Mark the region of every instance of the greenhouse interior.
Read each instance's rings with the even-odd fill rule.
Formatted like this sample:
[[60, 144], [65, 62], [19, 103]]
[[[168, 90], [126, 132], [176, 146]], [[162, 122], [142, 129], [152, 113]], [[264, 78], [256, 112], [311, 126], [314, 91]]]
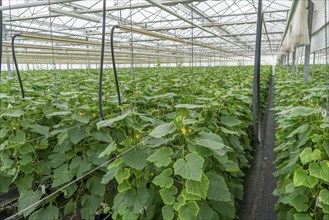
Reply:
[[59, 219], [116, 220], [176, 219], [187, 220], [329, 220], [329, 112], [328, 27], [328, 0], [57, 0], [0, 0], [0, 191], [0, 220], [55, 220]]

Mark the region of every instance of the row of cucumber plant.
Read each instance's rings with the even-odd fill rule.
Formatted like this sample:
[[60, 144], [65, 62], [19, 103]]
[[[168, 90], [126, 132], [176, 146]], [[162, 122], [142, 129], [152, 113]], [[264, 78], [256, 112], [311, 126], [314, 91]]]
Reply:
[[[252, 67], [214, 67], [189, 69], [191, 68], [136, 68], [133, 72], [129, 69], [121, 69], [119, 75], [120, 86], [123, 100], [123, 106], [117, 106], [117, 100], [111, 71], [106, 71], [104, 82], [104, 114], [107, 120], [101, 121], [98, 115], [98, 78], [96, 69], [90, 73], [84, 70], [58, 71], [23, 71], [22, 76], [26, 95], [25, 99], [20, 98], [18, 83], [15, 79], [3, 77], [1, 82], [0, 147], [0, 192], [6, 192], [11, 187], [17, 187], [19, 192], [18, 207], [12, 214], [22, 211], [24, 216], [29, 219], [60, 219], [64, 217], [91, 219], [98, 213], [118, 219], [234, 219], [238, 206], [238, 202], [243, 196], [242, 176], [249, 167], [252, 134], [251, 129], [252, 114], [251, 110], [252, 96]], [[264, 67], [261, 82], [262, 100], [266, 100], [271, 67]], [[60, 191], [36, 206], [30, 206], [60, 189]]]
[[294, 77], [283, 68], [277, 68], [277, 72], [275, 78], [275, 92], [276, 96], [275, 100], [276, 122], [277, 127], [276, 136], [276, 146], [275, 150], [277, 155], [276, 163], [277, 167], [276, 175], [278, 182], [274, 195], [278, 196], [277, 208], [279, 211], [278, 219], [296, 219], [294, 220], [322, 219], [329, 220], [329, 116], [327, 107], [328, 89], [326, 85], [325, 66], [316, 66], [315, 78], [311, 79], [307, 85], [303, 83], [302, 76]]

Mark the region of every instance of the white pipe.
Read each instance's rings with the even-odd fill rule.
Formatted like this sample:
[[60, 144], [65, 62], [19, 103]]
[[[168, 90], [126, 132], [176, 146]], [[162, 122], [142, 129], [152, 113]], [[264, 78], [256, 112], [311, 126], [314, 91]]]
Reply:
[[55, 13], [58, 14], [67, 16], [76, 18], [88, 21], [90, 21], [98, 23], [100, 22], [100, 19], [99, 19], [95, 17], [86, 16], [86, 15], [77, 14], [73, 11], [67, 11], [60, 9], [50, 8], [50, 11]]
[[2, 6], [0, 7], [0, 11], [10, 10], [17, 9], [32, 7], [41, 6], [56, 4], [72, 2], [77, 1], [83, 1], [81, 0], [49, 0], [45, 0], [41, 1], [33, 2], [17, 4], [9, 6], [10, 5]]

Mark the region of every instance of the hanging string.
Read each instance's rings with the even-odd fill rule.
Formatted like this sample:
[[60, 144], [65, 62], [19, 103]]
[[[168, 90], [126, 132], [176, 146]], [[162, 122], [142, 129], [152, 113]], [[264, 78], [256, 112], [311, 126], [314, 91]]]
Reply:
[[329, 111], [329, 79], [328, 62], [328, 28], [327, 21], [328, 23], [327, 10], [327, 0], [323, 1], [325, 2], [325, 54], [325, 67], [326, 71], [325, 73], [327, 77], [326, 78], [327, 95], [327, 111]]
[[194, 72], [194, 6], [192, 1], [191, 5], [192, 3], [192, 14], [191, 12], [192, 20], [192, 75]]
[[[134, 63], [134, 43], [133, 32], [130, 32], [131, 42], [131, 72], [133, 75], [133, 81], [135, 82], [135, 78]], [[132, 17], [133, 16], [132, 9], [132, 2], [131, 0], [129, 1], [130, 9], [130, 23], [131, 29], [133, 28], [133, 24]], [[135, 92], [136, 90], [136, 82], [135, 84], [134, 82], [135, 88]]]
[[[0, 86], [2, 83], [2, 76], [1, 78], [2, 72], [2, 52], [3, 46], [2, 48], [3, 40], [3, 13], [1, 9], [0, 14], [0, 23], [1, 21], [0, 26]], [[2, 100], [0, 97], [0, 112], [2, 112]], [[0, 6], [2, 6], [2, 0], [0, 0]], [[2, 86], [1, 87], [2, 89]]]
[[[130, 32], [131, 44], [131, 73], [133, 76], [134, 91], [138, 91], [137, 86], [135, 74], [135, 70], [134, 53], [134, 43], [133, 32]], [[130, 25], [131, 29], [133, 28], [133, 24], [132, 15], [133, 17], [132, 8], [132, 0], [129, 1], [130, 13]], [[136, 106], [136, 99], [133, 100], [133, 105]]]
[[[9, 21], [10, 25], [10, 39], [12, 39], [12, 13], [11, 4], [11, 0], [9, 0], [9, 11], [10, 23]], [[8, 63], [7, 65], [8, 71], [7, 69], [8, 73], [8, 76], [12, 77], [12, 71], [10, 71], [14, 68], [12, 67], [11, 69], [11, 66], [9, 62], [10, 62], [9, 58], [6, 58]]]
[[57, 80], [56, 67], [54, 51], [53, 33], [53, 27], [52, 29], [54, 18], [52, 22], [52, 18], [50, 6], [50, 0], [48, 0], [49, 17], [50, 21], [50, 33], [51, 41], [52, 59], [52, 67], [53, 65], [52, 72], [54, 81], [54, 85], [55, 97], [56, 98], [59, 93], [58, 85]]

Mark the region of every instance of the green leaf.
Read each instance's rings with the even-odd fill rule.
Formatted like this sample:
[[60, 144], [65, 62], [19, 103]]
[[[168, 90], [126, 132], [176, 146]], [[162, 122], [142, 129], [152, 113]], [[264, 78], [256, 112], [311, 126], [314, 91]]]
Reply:
[[221, 118], [221, 123], [224, 125], [231, 127], [239, 125], [243, 122], [231, 116], [224, 116], [222, 117]]
[[26, 143], [22, 145], [21, 145], [18, 150], [20, 151], [18, 152], [22, 155], [25, 155], [34, 151], [34, 150], [31, 144], [27, 143]]
[[113, 123], [120, 121], [124, 119], [129, 115], [127, 114], [122, 114], [124, 115], [120, 115], [114, 118], [113, 118], [106, 120], [101, 121], [97, 123], [97, 128], [98, 130], [103, 127], [108, 127], [113, 125]]
[[301, 151], [300, 158], [303, 164], [304, 165], [309, 162], [316, 160], [319, 160], [321, 157], [321, 151], [317, 149], [315, 149], [312, 153], [312, 149], [309, 147], [305, 148], [302, 152]]
[[305, 195], [298, 195], [294, 197], [289, 201], [289, 204], [293, 206], [298, 212], [303, 212], [308, 210], [309, 206], [307, 205], [308, 199], [309, 198]]
[[171, 205], [166, 205], [162, 207], [162, 215], [164, 220], [172, 220], [174, 217], [174, 213], [173, 206]]
[[296, 213], [292, 216], [294, 216], [294, 220], [312, 220], [312, 218], [307, 214], [300, 213]]
[[23, 111], [18, 109], [15, 109], [10, 112], [6, 112], [2, 114], [1, 114], [0, 118], [5, 117], [21, 117], [24, 113]]
[[207, 203], [202, 203], [204, 204], [199, 204], [200, 211], [199, 212], [197, 217], [199, 217], [196, 219], [201, 220], [218, 220], [219, 218], [217, 213], [215, 212], [214, 211]]
[[135, 213], [141, 212], [139, 213], [142, 214], [142, 210], [146, 208], [147, 208], [148, 204], [149, 204], [151, 195], [148, 190], [147, 188], [143, 187], [139, 188], [135, 191], [134, 199], [132, 205], [133, 203], [133, 209]]
[[2, 128], [0, 131], [0, 139], [4, 138], [10, 130], [11, 129], [6, 128]]
[[72, 119], [79, 122], [86, 124], [88, 124], [90, 119], [93, 117], [89, 115], [82, 115], [82, 116], [74, 114], [73, 116], [72, 114]]
[[224, 202], [231, 201], [231, 194], [228, 188], [224, 178], [220, 175], [213, 172], [208, 172], [207, 175], [209, 177], [210, 181], [209, 189], [207, 194], [207, 198], [216, 201], [222, 201]]
[[233, 134], [237, 135], [238, 133], [234, 131], [228, 129], [224, 127], [221, 127], [222, 132], [228, 134]]
[[15, 181], [16, 186], [18, 187], [21, 194], [23, 194], [25, 192], [30, 190], [32, 185], [33, 179], [34, 178], [30, 175], [21, 175], [20, 177], [19, 175]]
[[222, 218], [225, 219], [235, 219], [235, 214], [236, 214], [234, 201], [233, 200], [228, 202], [216, 201], [211, 201], [212, 208], [218, 212], [221, 216], [226, 216]]
[[182, 195], [179, 195], [177, 198], [177, 200], [174, 204], [173, 206], [174, 210], [178, 211], [178, 209], [182, 206], [186, 204], [186, 201]]
[[296, 107], [295, 107], [291, 109], [290, 110], [290, 115], [289, 115], [290, 117], [307, 116], [314, 114], [316, 114], [321, 113], [321, 109], [315, 108], [311, 108], [302, 106], [298, 106]]
[[320, 202], [320, 206], [322, 207], [322, 211], [325, 213], [329, 214], [329, 205], [323, 204], [325, 203]]
[[186, 191], [186, 189], [184, 189], [182, 190], [180, 195], [187, 201], [190, 200], [194, 200], [194, 201], [198, 200], [202, 200], [201, 196], [196, 196], [198, 195], [191, 194]]
[[49, 205], [47, 208], [39, 210], [31, 215], [29, 218], [29, 220], [38, 220], [42, 219], [53, 220], [57, 220], [58, 218], [59, 212], [58, 208], [52, 205]]
[[171, 98], [175, 96], [175, 93], [164, 93], [166, 94], [162, 94], [151, 96], [145, 96], [144, 98], [147, 100], [157, 99], [162, 98], [160, 99], [165, 98]]
[[137, 213], [135, 213], [129, 209], [126, 209], [123, 214], [122, 219], [131, 220], [137, 220], [139, 216]]
[[[36, 205], [31, 207], [31, 208], [28, 208], [31, 205], [34, 204], [39, 201], [42, 196], [42, 192], [39, 190], [35, 190], [37, 191], [28, 191], [23, 194], [21, 194], [19, 198], [18, 209], [19, 212], [23, 211], [23, 212], [24, 217], [26, 217], [34, 211], [37, 207]], [[27, 207], [28, 209], [26, 209]], [[26, 210], [24, 211], [22, 210]]]
[[92, 195], [96, 195], [102, 197], [104, 196], [105, 192], [105, 185], [101, 184], [101, 177], [103, 177], [99, 174], [95, 174], [97, 175], [94, 175], [89, 178], [88, 179], [86, 183], [86, 187], [87, 186], [89, 191], [91, 194]]
[[127, 165], [138, 170], [142, 170], [146, 165], [147, 159], [147, 154], [145, 153], [140, 149], [133, 149], [122, 155], [122, 161]]
[[23, 144], [25, 141], [25, 133], [21, 131], [17, 131], [16, 134], [9, 139], [10, 143], [14, 143]]
[[75, 200], [74, 202], [72, 198], [70, 201], [65, 204], [64, 213], [65, 216], [70, 214], [73, 213], [76, 208], [76, 205]]
[[312, 188], [317, 184], [318, 180], [317, 178], [308, 175], [307, 171], [306, 171], [301, 168], [294, 172], [293, 183], [294, 181], [294, 187], [303, 186], [305, 186], [309, 188]]
[[57, 187], [67, 182], [71, 181], [74, 176], [74, 175], [71, 170], [68, 170], [68, 164], [64, 163], [66, 164], [61, 165], [61, 166], [54, 170], [53, 179], [52, 187]]
[[206, 108], [206, 106], [204, 105], [187, 104], [179, 104], [174, 107], [176, 108], [180, 108], [193, 109], [202, 108]]
[[93, 132], [92, 135], [94, 138], [100, 141], [107, 142], [107, 143], [111, 143], [113, 140], [108, 131], [95, 131], [97, 132]]
[[98, 157], [99, 158], [110, 155], [113, 151], [117, 149], [117, 145], [114, 140], [104, 151], [102, 151]]
[[233, 161], [230, 160], [226, 161], [225, 165], [227, 173], [228, 172], [233, 172], [233, 173], [237, 172], [241, 172], [240, 168], [239, 167], [238, 163], [237, 163]]
[[309, 169], [310, 175], [321, 179], [327, 182], [329, 182], [329, 169], [328, 165], [329, 161], [325, 160], [325, 161], [320, 162], [320, 166], [316, 163], [311, 164], [309, 167]]
[[170, 176], [173, 172], [171, 168], [168, 168], [163, 171], [159, 175], [154, 178], [152, 182], [156, 185], [160, 186], [162, 188], [168, 188], [172, 186], [173, 184], [173, 180]]
[[4, 175], [0, 174], [0, 180], [1, 178], [0, 185], [0, 192], [8, 192], [9, 190], [9, 186], [12, 180], [12, 177], [6, 176], [2, 176]]
[[62, 153], [54, 153], [56, 154], [52, 154], [48, 156], [49, 162], [49, 166], [53, 168], [56, 168], [63, 164], [63, 163], [67, 161], [67, 157], [66, 154]]
[[208, 178], [205, 174], [202, 174], [202, 176], [201, 181], [189, 180], [187, 180], [185, 184], [186, 188], [186, 192], [194, 195], [199, 196], [204, 199], [206, 199], [207, 194], [209, 186], [209, 182], [210, 182]]
[[113, 167], [109, 168], [107, 172], [103, 177], [101, 181], [101, 183], [106, 185], [107, 184], [115, 177], [115, 174], [119, 168], [117, 167]]
[[171, 188], [164, 188], [159, 191], [161, 197], [164, 203], [165, 204], [172, 205], [175, 201], [175, 196], [177, 193], [177, 188], [173, 186], [169, 187]]
[[74, 183], [75, 184], [72, 184], [68, 186], [64, 189], [64, 197], [67, 198], [71, 197], [77, 190], [78, 189], [78, 185]]
[[200, 134], [201, 138], [197, 138], [195, 144], [209, 149], [217, 155], [220, 156], [222, 156], [226, 154], [225, 145], [223, 144], [223, 140], [218, 135], [211, 133], [201, 132]]
[[127, 168], [120, 168], [116, 171], [115, 176], [115, 177], [118, 183], [120, 184], [125, 180], [127, 180], [130, 176], [130, 170]]
[[185, 204], [186, 205], [181, 206], [178, 210], [179, 218], [183, 220], [188, 220], [195, 219], [198, 214], [200, 209], [195, 201], [190, 201]]
[[81, 218], [84, 219], [94, 219], [97, 209], [103, 198], [99, 196], [94, 195], [84, 194], [82, 198], [81, 199], [81, 204], [82, 208], [80, 212], [81, 214]]
[[51, 128], [37, 124], [36, 124], [32, 127], [31, 131], [45, 136], [49, 134], [49, 129]]
[[325, 140], [323, 142], [323, 147], [328, 157], [329, 157], [329, 139]]
[[28, 154], [24, 155], [22, 155], [20, 162], [19, 160], [20, 164], [21, 165], [26, 165], [32, 162], [33, 160], [32, 156]]
[[147, 160], [155, 164], [157, 167], [168, 166], [171, 161], [170, 155], [171, 156], [173, 152], [170, 147], [163, 147], [155, 152], [147, 158]]
[[58, 144], [61, 145], [69, 136], [66, 130], [62, 132], [57, 136], [58, 142]]
[[174, 168], [175, 174], [182, 176], [183, 178], [190, 179], [198, 181], [200, 181], [202, 176], [202, 169], [204, 161], [204, 159], [202, 157], [195, 153], [190, 153], [183, 159], [181, 159], [177, 160], [173, 166]]
[[307, 123], [303, 124], [294, 130], [287, 136], [288, 138], [292, 137], [296, 134], [300, 134], [305, 132], [309, 130], [309, 125], [310, 124]]
[[74, 174], [75, 172], [77, 177], [81, 177], [84, 173], [90, 169], [91, 165], [92, 164], [85, 159], [81, 160], [82, 159], [78, 156], [77, 156], [73, 158], [70, 164], [70, 170], [74, 170]]
[[128, 190], [131, 189], [131, 186], [129, 182], [127, 181], [129, 180], [125, 180], [120, 184], [119, 184], [117, 188], [118, 192], [123, 192]]
[[322, 189], [319, 194], [319, 196], [321, 200], [324, 204], [329, 205], [329, 190], [325, 189]]
[[48, 118], [55, 116], [62, 116], [71, 114], [71, 112], [69, 111], [61, 111], [57, 112], [54, 112], [46, 114], [45, 116]]
[[74, 127], [67, 130], [68, 136], [69, 134], [69, 139], [71, 140], [73, 144], [77, 144], [78, 143], [88, 135], [88, 129], [86, 127], [82, 126], [78, 127]]
[[172, 133], [176, 130], [176, 126], [174, 122], [170, 122], [162, 125], [157, 126], [149, 135], [152, 137], [156, 138], [160, 138], [164, 136]]

